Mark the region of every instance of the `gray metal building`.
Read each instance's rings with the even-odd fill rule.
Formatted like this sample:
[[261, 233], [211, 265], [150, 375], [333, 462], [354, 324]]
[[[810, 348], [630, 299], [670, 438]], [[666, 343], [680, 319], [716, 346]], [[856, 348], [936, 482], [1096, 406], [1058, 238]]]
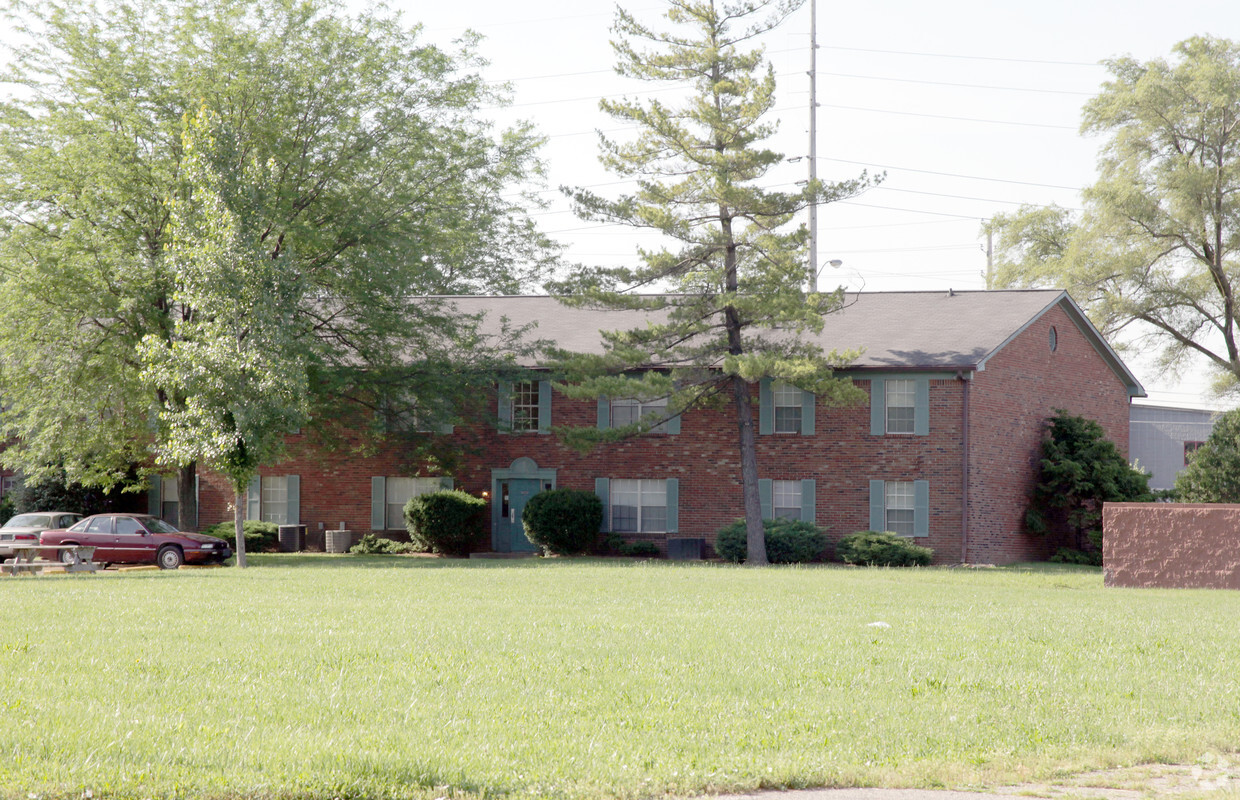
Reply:
[[1207, 439], [1212, 429], [1216, 411], [1178, 407], [1132, 404], [1130, 408], [1129, 458], [1132, 463], [1151, 474], [1150, 487], [1154, 489], [1173, 489], [1176, 476], [1185, 467], [1187, 454]]

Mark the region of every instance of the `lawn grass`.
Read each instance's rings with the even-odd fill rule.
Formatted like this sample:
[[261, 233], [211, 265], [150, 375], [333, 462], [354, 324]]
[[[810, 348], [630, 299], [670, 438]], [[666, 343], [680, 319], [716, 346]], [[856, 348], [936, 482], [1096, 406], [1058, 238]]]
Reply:
[[568, 560], [468, 562], [392, 557], [252, 556], [252, 568], [0, 580], [0, 669], [6, 677], [0, 707], [0, 797], [99, 797], [410, 798], [481, 797], [634, 798], [768, 787], [881, 785], [963, 788], [1051, 776], [1057, 771], [1145, 761], [1193, 759], [1240, 742], [1240, 593], [1104, 589], [1097, 570], [882, 570], [827, 568], [747, 569], [720, 565]]

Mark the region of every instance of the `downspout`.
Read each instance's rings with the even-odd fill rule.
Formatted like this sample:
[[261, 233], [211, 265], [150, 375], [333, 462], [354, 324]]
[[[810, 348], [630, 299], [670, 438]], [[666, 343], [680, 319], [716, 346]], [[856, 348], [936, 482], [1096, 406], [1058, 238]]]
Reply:
[[969, 489], [970, 409], [970, 389], [971, 379], [961, 370], [957, 375], [962, 384], [962, 441], [961, 474], [962, 484], [961, 499], [962, 503], [961, 532], [961, 563], [968, 563], [969, 525]]

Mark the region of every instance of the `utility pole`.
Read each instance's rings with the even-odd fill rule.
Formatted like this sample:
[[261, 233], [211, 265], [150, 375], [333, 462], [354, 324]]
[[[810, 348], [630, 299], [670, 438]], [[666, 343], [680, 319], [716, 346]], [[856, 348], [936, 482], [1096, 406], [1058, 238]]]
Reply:
[[[817, 107], [816, 88], [816, 54], [818, 47], [816, 37], [816, 0], [810, 0], [811, 16], [809, 85], [810, 89], [809, 156], [809, 181], [811, 187], [815, 186], [817, 180], [816, 111]], [[811, 294], [817, 291], [818, 265], [817, 202], [812, 201], [809, 206], [809, 257], [808, 290]]]
[[986, 224], [986, 232], [987, 240], [986, 245], [987, 267], [985, 275], [985, 286], [987, 290], [993, 289], [994, 274], [993, 269], [993, 232], [989, 219]]

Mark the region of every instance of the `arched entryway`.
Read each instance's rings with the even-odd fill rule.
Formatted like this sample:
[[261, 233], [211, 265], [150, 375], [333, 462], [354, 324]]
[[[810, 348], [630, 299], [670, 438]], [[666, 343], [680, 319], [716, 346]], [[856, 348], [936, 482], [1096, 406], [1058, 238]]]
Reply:
[[537, 548], [525, 537], [522, 519], [525, 504], [534, 494], [555, 488], [556, 470], [539, 468], [533, 459], [525, 457], [515, 459], [507, 469], [492, 469], [492, 549], [497, 552], [534, 552]]

